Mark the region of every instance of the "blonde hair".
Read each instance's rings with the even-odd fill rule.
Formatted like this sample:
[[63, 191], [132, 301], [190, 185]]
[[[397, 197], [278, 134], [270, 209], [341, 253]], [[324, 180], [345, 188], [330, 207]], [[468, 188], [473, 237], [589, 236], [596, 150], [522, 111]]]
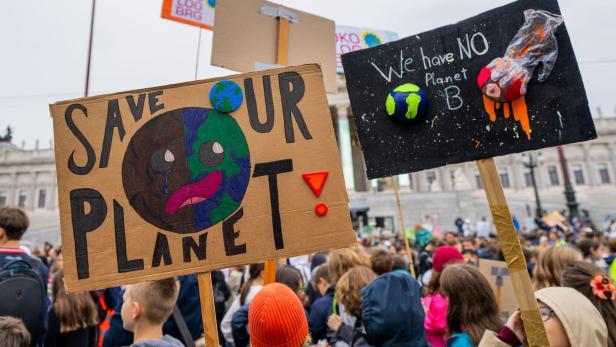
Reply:
[[357, 247], [352, 247], [331, 251], [328, 257], [328, 262], [332, 275], [332, 280], [335, 284], [339, 280], [342, 275], [355, 266], [363, 266], [371, 268], [371, 263], [370, 258], [363, 248]]
[[132, 285], [127, 288], [127, 295], [135, 301], [143, 305], [143, 315], [146, 320], [153, 324], [163, 324], [171, 314], [175, 305], [179, 291], [179, 286], [175, 278], [170, 278], [161, 280], [144, 282]]
[[535, 291], [543, 288], [552, 287], [557, 287], [561, 285], [561, 279], [564, 268], [569, 264], [583, 259], [581, 253], [576, 249], [569, 247], [551, 247], [541, 251], [538, 256], [537, 263], [533, 272], [533, 284]]
[[18, 347], [29, 347], [31, 340], [31, 336], [21, 319], [9, 316], [0, 316], [0, 340], [3, 344], [3, 346]]
[[376, 274], [371, 269], [364, 266], [357, 266], [346, 272], [339, 280], [336, 286], [336, 297], [344, 306], [347, 311], [356, 317], [360, 317], [361, 313], [361, 289], [368, 285], [370, 283], [376, 278]]

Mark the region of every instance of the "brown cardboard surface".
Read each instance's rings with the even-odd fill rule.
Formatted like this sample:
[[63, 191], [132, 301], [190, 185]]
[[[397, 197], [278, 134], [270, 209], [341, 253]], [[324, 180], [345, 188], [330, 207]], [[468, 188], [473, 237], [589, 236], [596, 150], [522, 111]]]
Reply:
[[[497, 300], [502, 317], [506, 320], [509, 316], [518, 307], [514, 290], [512, 284], [511, 276], [508, 274], [506, 262], [486, 259], [479, 259], [479, 269], [480, 271], [488, 281]], [[497, 284], [497, 276], [491, 272], [493, 268], [497, 268], [498, 274], [502, 275], [502, 285], [499, 291]], [[500, 297], [500, 303], [499, 300], [499, 295]]]
[[[250, 173], [244, 195], [236, 209], [222, 221], [204, 229], [198, 228], [192, 219], [180, 219], [162, 228], [145, 219], [133, 204], [137, 199], [128, 200], [125, 184], [141, 173], [136, 169], [123, 176], [123, 166], [132, 167], [124, 156], [144, 159], [149, 165], [144, 177], [152, 180], [151, 187], [143, 188], [165, 197], [176, 192], [181, 185], [174, 186], [173, 172], [168, 175], [168, 192], [161, 191], [162, 178], [152, 170], [154, 143], [172, 132], [171, 128], [152, 134], [137, 151], [130, 141], [141, 131], [151, 131], [153, 124], [169, 117], [170, 111], [186, 108], [212, 108], [209, 99], [210, 90], [219, 79], [212, 79], [60, 102], [50, 106], [53, 121], [66, 286], [70, 292], [90, 290], [263, 261], [267, 259], [293, 256], [317, 251], [352, 246], [356, 241], [349, 218], [348, 201], [334, 133], [319, 66], [312, 64], [231, 76], [226, 78], [239, 83], [244, 99], [237, 110], [216, 117], [232, 117], [243, 133], [250, 153]], [[279, 86], [280, 74], [298, 73], [305, 84], [305, 92], [297, 104], [312, 138], [306, 139], [298, 127], [297, 116], [293, 118], [294, 141], [288, 142], [285, 135], [281, 93]], [[292, 171], [276, 174], [283, 247], [276, 249], [270, 197], [272, 179], [268, 176], [254, 177], [256, 164], [292, 159]], [[263, 84], [264, 76], [269, 76], [272, 92], [273, 126], [270, 132], [257, 132], [250, 123], [245, 79], [251, 78], [260, 122], [265, 122], [267, 115]], [[318, 199], [305, 182], [301, 174], [328, 170], [329, 176]], [[246, 245], [245, 253], [228, 254], [223, 229], [241, 210], [244, 214], [230, 227], [238, 235], [230, 240], [237, 246]], [[105, 131], [108, 127], [113, 129], [107, 167], [100, 162]], [[133, 97], [138, 105], [139, 94], [144, 94], [143, 116], [136, 121], [127, 98]], [[199, 243], [203, 234], [207, 234], [204, 260], [199, 260], [192, 249], [182, 244]], [[94, 163], [91, 169], [77, 174], [69, 168], [70, 161], [81, 168], [87, 165], [88, 155], [84, 142], [91, 146]], [[98, 192], [102, 198], [81, 202], [75, 198], [75, 191], [86, 188]], [[170, 264], [161, 256], [159, 266], [153, 265], [154, 249], [163, 250], [164, 238], [168, 244]], [[329, 207], [327, 216], [319, 217], [313, 212], [317, 203], [325, 203]], [[150, 96], [160, 92], [154, 105], [164, 105], [163, 109], [151, 113]], [[77, 260], [83, 270], [83, 259], [87, 259], [87, 274], [78, 279]], [[93, 222], [85, 227], [79, 225], [94, 220], [101, 215], [100, 226]], [[84, 234], [87, 246], [79, 242], [86, 228], [93, 228]], [[117, 101], [119, 113], [110, 112]], [[185, 260], [184, 247], [189, 251], [190, 260]], [[160, 217], [167, 213], [152, 208]], [[126, 253], [122, 251], [122, 236], [125, 240]], [[218, 141], [227, 144], [226, 134]], [[181, 155], [173, 152], [178, 161], [179, 169]], [[200, 203], [179, 208], [188, 210]], [[106, 214], [100, 213], [102, 205], [106, 206]], [[75, 123], [72, 131], [69, 125], [70, 119]], [[179, 228], [183, 233], [165, 228]], [[146, 205], [156, 199], [145, 200]]]
[[276, 64], [277, 51], [278, 19], [260, 13], [261, 6], [265, 4], [274, 7], [282, 7], [297, 15], [297, 23], [289, 23], [288, 64], [293, 65], [312, 63], [319, 63], [322, 67], [326, 92], [331, 93], [337, 93], [336, 78], [336, 56], [335, 25], [333, 21], [314, 15], [261, 0], [219, 0], [216, 5], [216, 12], [211, 61], [213, 65], [244, 72], [255, 70], [255, 63], [266, 64]]

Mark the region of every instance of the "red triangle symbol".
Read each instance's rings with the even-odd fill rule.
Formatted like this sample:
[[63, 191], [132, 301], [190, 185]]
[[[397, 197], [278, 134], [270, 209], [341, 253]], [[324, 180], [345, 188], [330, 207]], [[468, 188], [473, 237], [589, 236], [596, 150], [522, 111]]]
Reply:
[[314, 172], [312, 173], [306, 173], [302, 175], [307, 184], [316, 196], [316, 197], [320, 197], [323, 188], [327, 179], [329, 172]]

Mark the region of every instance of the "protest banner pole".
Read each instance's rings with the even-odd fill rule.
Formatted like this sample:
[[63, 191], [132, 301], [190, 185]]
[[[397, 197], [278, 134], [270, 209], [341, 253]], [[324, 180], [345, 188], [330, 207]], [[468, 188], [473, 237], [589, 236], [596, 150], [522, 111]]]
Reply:
[[549, 344], [543, 323], [538, 308], [526, 263], [518, 237], [513, 225], [512, 219], [493, 158], [476, 160], [476, 162], [488, 201], [498, 235], [498, 239], [505, 258], [515, 294], [521, 313], [525, 331], [529, 346], [538, 347], [549, 346]]
[[211, 272], [206, 272], [198, 274], [198, 281], [199, 291], [201, 310], [204, 332], [205, 345], [209, 347], [212, 346], [216, 347], [219, 346], [218, 334], [216, 316], [213, 291]]
[[95, 14], [96, 0], [92, 0], [92, 6], [91, 15], [90, 28], [88, 48], [88, 51], [86, 67], [86, 72], [84, 90], [84, 97], [88, 97], [89, 95], [90, 69], [91, 71], [91, 59], [93, 42], [93, 38], [94, 24]]
[[409, 268], [410, 272], [414, 278], [416, 277], [413, 258], [408, 239], [406, 233], [406, 229], [403, 215], [403, 211], [401, 207], [400, 199], [398, 190], [397, 179], [396, 181], [393, 176], [390, 177], [395, 197], [402, 231], [402, 236], [404, 241], [405, 247], [406, 252], [409, 259]]
[[[278, 17], [278, 28], [277, 51], [277, 57], [276, 64], [283, 65], [288, 65], [288, 38], [289, 22], [286, 18]], [[277, 265], [276, 260], [268, 260], [265, 262], [264, 275], [264, 284], [274, 283], [275, 281], [276, 269]]]

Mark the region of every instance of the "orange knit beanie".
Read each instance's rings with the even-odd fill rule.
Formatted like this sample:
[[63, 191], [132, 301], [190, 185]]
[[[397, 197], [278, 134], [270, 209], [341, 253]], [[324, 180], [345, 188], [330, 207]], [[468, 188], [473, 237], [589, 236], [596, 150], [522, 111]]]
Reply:
[[304, 309], [298, 297], [291, 289], [284, 285], [279, 283], [273, 283], [263, 287], [254, 297], [249, 307], [249, 329], [251, 342], [253, 347], [298, 347], [302, 345], [308, 334], [308, 325]]

